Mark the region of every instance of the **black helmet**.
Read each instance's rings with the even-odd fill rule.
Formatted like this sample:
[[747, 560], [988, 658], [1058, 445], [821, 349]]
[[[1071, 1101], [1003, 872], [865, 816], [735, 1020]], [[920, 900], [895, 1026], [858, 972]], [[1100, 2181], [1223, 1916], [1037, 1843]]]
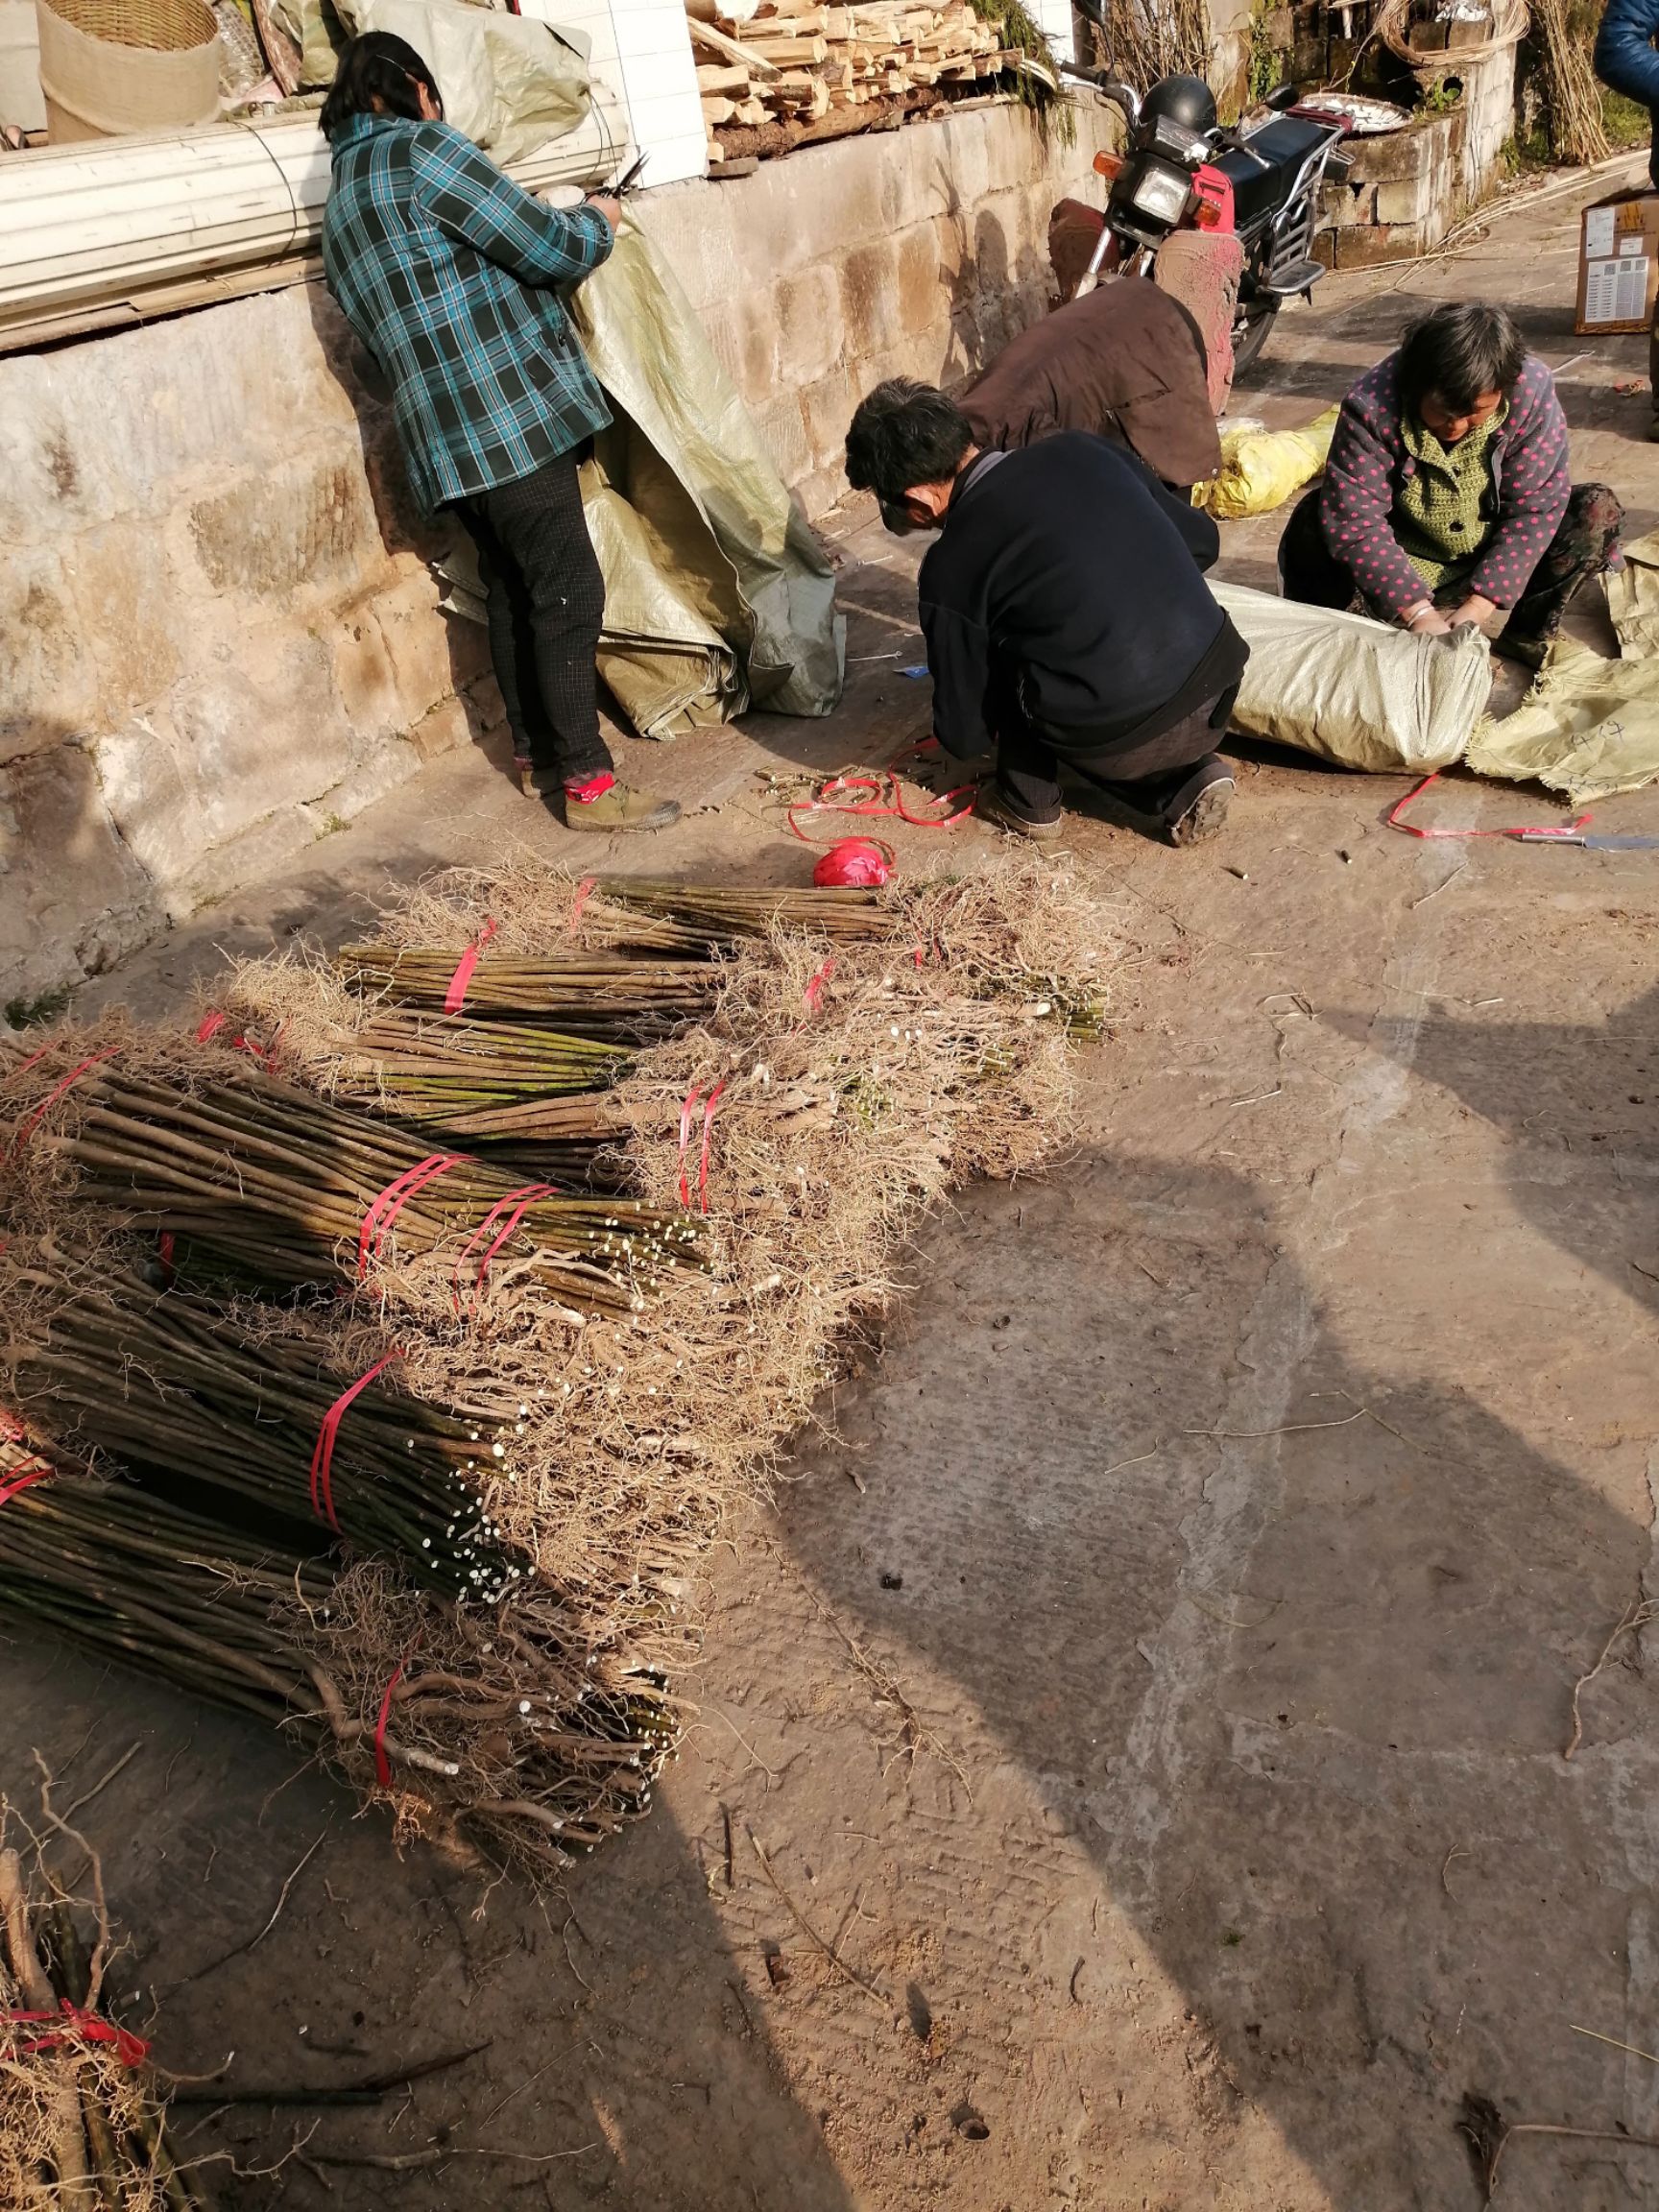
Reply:
[[1142, 104], [1140, 117], [1144, 123], [1163, 119], [1195, 133], [1204, 134], [1214, 130], [1218, 122], [1214, 96], [1203, 79], [1183, 75], [1172, 75], [1158, 82], [1151, 87]]

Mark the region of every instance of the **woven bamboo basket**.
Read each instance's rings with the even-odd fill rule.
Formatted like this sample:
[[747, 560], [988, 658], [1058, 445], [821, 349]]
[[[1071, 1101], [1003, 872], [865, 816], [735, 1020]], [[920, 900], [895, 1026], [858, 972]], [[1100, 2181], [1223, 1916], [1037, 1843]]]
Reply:
[[192, 126], [217, 118], [221, 44], [216, 22], [204, 0], [36, 0], [40, 45], [40, 79], [47, 110], [49, 141], [60, 143]]

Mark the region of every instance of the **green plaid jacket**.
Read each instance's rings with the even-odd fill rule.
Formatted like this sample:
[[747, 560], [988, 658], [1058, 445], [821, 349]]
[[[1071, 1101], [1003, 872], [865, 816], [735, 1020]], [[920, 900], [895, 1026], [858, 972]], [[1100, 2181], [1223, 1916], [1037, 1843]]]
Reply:
[[518, 188], [461, 132], [444, 124], [361, 114], [350, 119], [332, 143], [332, 180], [322, 247], [327, 284], [353, 329], [393, 381], [396, 422], [415, 493], [426, 511], [530, 474], [608, 424], [611, 418], [560, 296], [603, 262], [613, 245], [610, 226], [597, 208], [554, 211]]

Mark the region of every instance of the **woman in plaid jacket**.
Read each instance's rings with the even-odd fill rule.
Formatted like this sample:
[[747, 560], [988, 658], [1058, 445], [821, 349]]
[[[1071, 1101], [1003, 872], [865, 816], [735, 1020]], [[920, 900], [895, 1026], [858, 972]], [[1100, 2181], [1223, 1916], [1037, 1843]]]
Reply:
[[1425, 635], [1443, 635], [1511, 609], [1497, 648], [1531, 666], [1540, 665], [1571, 598], [1584, 579], [1618, 564], [1623, 507], [1605, 485], [1571, 485], [1567, 427], [1549, 370], [1525, 345], [1511, 317], [1502, 308], [1457, 303], [1439, 307], [1410, 329], [1401, 347], [1353, 386], [1343, 402], [1322, 485], [1300, 502], [1285, 531], [1278, 559], [1285, 596], [1306, 604], [1359, 609]]
[[610, 254], [619, 205], [600, 197], [557, 212], [518, 188], [464, 135], [445, 123], [435, 78], [412, 46], [389, 33], [367, 33], [346, 45], [320, 119], [333, 160], [322, 248], [330, 293], [392, 384], [395, 419], [412, 486], [424, 512], [453, 511], [476, 541], [486, 591], [493, 661], [525, 783], [560, 793], [569, 828], [601, 831], [666, 827], [680, 808], [620, 784], [598, 723], [595, 662], [605, 589], [585, 521], [578, 472], [581, 456], [611, 418], [571, 324], [563, 297]]

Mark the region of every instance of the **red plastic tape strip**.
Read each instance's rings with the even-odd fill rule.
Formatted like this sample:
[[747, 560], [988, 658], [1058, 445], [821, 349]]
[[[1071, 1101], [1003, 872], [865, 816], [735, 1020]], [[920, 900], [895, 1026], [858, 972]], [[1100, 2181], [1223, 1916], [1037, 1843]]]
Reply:
[[390, 1789], [392, 1780], [391, 1767], [386, 1748], [386, 1738], [394, 1695], [405, 1671], [406, 1661], [399, 1660], [388, 1681], [380, 1707], [373, 1739], [376, 1779], [381, 1789]]
[[1392, 807], [1386, 817], [1387, 825], [1416, 839], [1433, 841], [1506, 838], [1547, 843], [1573, 838], [1588, 826], [1593, 816], [1588, 811], [1567, 824], [1527, 825], [1491, 830], [1421, 827], [1403, 819], [1408, 807], [1439, 780], [1440, 771], [1434, 771], [1424, 778]]
[[64, 2047], [74, 2038], [113, 2048], [120, 2062], [131, 2068], [143, 2064], [151, 2048], [144, 2039], [95, 2014], [84, 2011], [63, 1998], [60, 2011], [12, 2011], [3, 2016], [14, 2025], [55, 2024], [69, 2031], [34, 2039], [20, 2048], [25, 2056]]
[[473, 943], [462, 954], [449, 982], [444, 1001], [444, 1012], [451, 1016], [460, 1013], [482, 950], [497, 932], [497, 923], [491, 917]]
[[701, 1212], [706, 1215], [709, 1210], [707, 1193], [709, 1177], [711, 1130], [718, 1104], [726, 1087], [726, 1081], [723, 1077], [709, 1093], [703, 1106], [702, 1141], [699, 1172], [699, 1199]]
[[0, 1506], [9, 1502], [12, 1498], [50, 1476], [53, 1471], [47, 1463], [41, 1460], [27, 1462], [21, 1471], [0, 1487]]
[[335, 1511], [331, 1484], [332, 1457], [341, 1422], [352, 1403], [390, 1364], [405, 1356], [396, 1347], [341, 1394], [323, 1420], [310, 1462], [310, 1498], [314, 1516], [325, 1521], [335, 1534], [342, 1533]]
[[378, 1257], [385, 1239], [402, 1208], [424, 1187], [448, 1168], [465, 1163], [465, 1156], [432, 1154], [406, 1170], [378, 1193], [366, 1214], [360, 1230], [357, 1267], [358, 1280], [364, 1278], [371, 1261]]
[[12, 1151], [18, 1151], [53, 1105], [90, 1069], [114, 1056], [120, 1050], [120, 1046], [109, 1046], [84, 1059], [62, 1079], [48, 1095], [18, 1127], [12, 1142]]
[[469, 1303], [476, 1304], [494, 1258], [520, 1224], [526, 1212], [540, 1197], [556, 1193], [557, 1186], [544, 1182], [518, 1187], [493, 1203], [459, 1255], [452, 1277], [453, 1299], [457, 1314], [462, 1310], [462, 1274], [468, 1261], [503, 1214], [507, 1218], [474, 1267], [472, 1289]]

